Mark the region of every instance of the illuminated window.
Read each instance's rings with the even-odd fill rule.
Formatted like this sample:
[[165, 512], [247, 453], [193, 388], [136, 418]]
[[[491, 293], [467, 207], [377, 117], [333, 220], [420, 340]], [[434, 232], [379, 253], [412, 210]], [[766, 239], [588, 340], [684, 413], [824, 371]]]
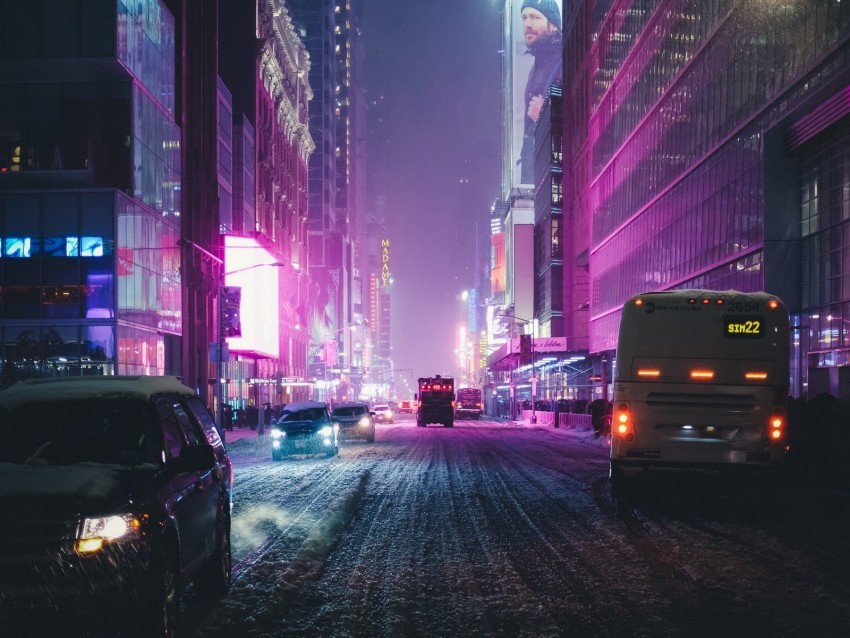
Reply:
[[6, 237], [4, 244], [4, 251], [3, 253], [5, 257], [22, 258], [27, 258], [31, 257], [31, 238], [29, 237], [18, 238]]

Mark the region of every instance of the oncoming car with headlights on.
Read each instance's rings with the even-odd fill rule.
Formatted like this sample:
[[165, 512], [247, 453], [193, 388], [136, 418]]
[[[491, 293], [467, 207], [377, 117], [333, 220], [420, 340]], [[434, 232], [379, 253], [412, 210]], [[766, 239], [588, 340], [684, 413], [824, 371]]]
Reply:
[[374, 417], [376, 422], [385, 423], [394, 423], [394, 413], [388, 404], [375, 404], [373, 408]]
[[178, 625], [180, 590], [191, 581], [200, 594], [219, 596], [228, 591], [231, 580], [230, 516], [231, 512], [232, 466], [211, 415], [194, 391], [172, 377], [101, 376], [42, 379], [19, 382], [0, 395], [0, 636], [83, 635], [92, 624], [113, 634], [153, 637], [175, 636]]
[[375, 424], [373, 418], [373, 414], [366, 403], [352, 402], [339, 404], [334, 407], [331, 416], [333, 422], [339, 425], [341, 438], [346, 439], [357, 438], [373, 443], [375, 439]]
[[336, 455], [339, 450], [339, 426], [333, 423], [326, 403], [322, 402], [307, 401], [290, 403], [285, 406], [277, 422], [271, 424], [272, 450], [273, 460], [280, 460], [287, 456], [299, 454], [323, 454], [329, 457]]

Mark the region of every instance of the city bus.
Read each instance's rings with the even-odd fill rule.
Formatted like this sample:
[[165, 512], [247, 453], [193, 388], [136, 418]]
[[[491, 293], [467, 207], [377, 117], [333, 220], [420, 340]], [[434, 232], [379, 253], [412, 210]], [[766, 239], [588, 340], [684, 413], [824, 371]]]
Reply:
[[613, 395], [613, 417], [610, 451], [610, 478], [613, 497], [622, 496], [636, 475], [646, 471], [670, 469], [729, 470], [769, 470], [781, 467], [785, 456], [790, 357], [788, 309], [778, 297], [763, 292], [749, 293], [690, 289], [647, 293], [631, 297], [623, 307], [616, 354]]

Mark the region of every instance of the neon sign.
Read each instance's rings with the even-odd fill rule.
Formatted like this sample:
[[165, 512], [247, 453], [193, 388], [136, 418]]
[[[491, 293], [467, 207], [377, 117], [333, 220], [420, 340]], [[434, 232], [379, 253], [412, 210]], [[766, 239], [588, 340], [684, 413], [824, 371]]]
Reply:
[[381, 284], [383, 288], [389, 285], [391, 279], [391, 275], [389, 267], [389, 247], [390, 243], [389, 239], [381, 239], [381, 260], [382, 264], [381, 271]]

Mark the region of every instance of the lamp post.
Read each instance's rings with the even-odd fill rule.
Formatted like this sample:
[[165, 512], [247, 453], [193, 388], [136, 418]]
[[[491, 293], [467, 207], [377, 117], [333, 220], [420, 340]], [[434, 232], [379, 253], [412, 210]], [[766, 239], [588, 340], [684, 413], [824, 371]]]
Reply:
[[[226, 439], [223, 415], [224, 390], [223, 362], [226, 339], [222, 303], [225, 280], [227, 276], [261, 267], [282, 267], [287, 264], [279, 262], [271, 262], [267, 263], [260, 263], [220, 274], [218, 282], [218, 315], [217, 348], [218, 352], [217, 361], [217, 378], [216, 416], [222, 440]], [[264, 427], [263, 416], [259, 415], [258, 434], [264, 434]]]
[[325, 333], [323, 339], [323, 346], [325, 359], [324, 364], [324, 386], [325, 400], [331, 407], [331, 402], [329, 399], [330, 394], [328, 384], [328, 351], [327, 346], [329, 342], [329, 338], [335, 335], [345, 332], [346, 329], [355, 330], [359, 325], [353, 324], [334, 331]]

